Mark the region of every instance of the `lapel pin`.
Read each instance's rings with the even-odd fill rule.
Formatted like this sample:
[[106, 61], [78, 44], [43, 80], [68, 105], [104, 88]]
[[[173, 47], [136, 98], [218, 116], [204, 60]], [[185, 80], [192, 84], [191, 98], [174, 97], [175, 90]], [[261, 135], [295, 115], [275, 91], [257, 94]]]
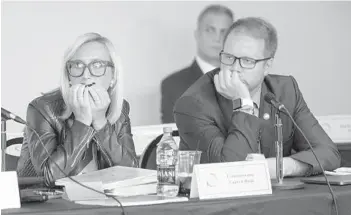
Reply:
[[267, 113], [266, 112], [263, 116], [264, 119], [267, 120], [270, 118], [270, 115]]

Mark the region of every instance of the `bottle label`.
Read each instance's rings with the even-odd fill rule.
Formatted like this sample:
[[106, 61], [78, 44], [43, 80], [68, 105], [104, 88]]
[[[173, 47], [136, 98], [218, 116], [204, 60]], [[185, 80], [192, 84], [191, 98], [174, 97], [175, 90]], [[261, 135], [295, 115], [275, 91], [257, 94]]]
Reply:
[[168, 185], [172, 185], [176, 184], [175, 165], [163, 166], [158, 165], [157, 168], [157, 172], [158, 184]]
[[177, 163], [178, 158], [178, 154], [177, 151], [173, 150], [165, 150], [167, 151], [163, 151], [163, 153], [158, 153], [157, 160], [157, 164], [166, 165], [175, 165], [173, 164]]

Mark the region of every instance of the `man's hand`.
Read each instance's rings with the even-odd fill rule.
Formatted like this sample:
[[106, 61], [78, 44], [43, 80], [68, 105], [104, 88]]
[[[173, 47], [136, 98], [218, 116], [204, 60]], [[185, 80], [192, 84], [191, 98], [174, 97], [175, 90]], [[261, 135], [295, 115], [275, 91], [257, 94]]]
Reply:
[[[284, 157], [283, 160], [283, 175], [284, 177], [295, 176], [295, 177], [300, 176], [304, 176], [309, 169], [310, 167], [309, 165], [300, 161], [294, 159], [290, 157]], [[271, 178], [274, 179], [276, 178], [276, 159], [275, 157], [273, 158], [267, 158], [268, 165]]]
[[[270, 177], [271, 179], [275, 179], [277, 178], [276, 171], [276, 159], [275, 157], [273, 158], [267, 158], [266, 160], [268, 164], [269, 174], [270, 172]], [[283, 172], [284, 174], [284, 171]]]
[[[277, 178], [276, 171], [276, 158], [274, 157], [270, 157], [272, 158], [266, 158], [266, 159], [268, 166], [270, 177], [271, 179], [275, 179]], [[283, 164], [284, 162], [283, 169], [283, 175], [286, 176], [286, 170], [290, 168], [289, 167], [288, 168], [285, 162], [284, 164], [285, 159], [284, 161], [285, 158], [283, 158]], [[250, 160], [259, 160], [256, 158], [252, 159]]]
[[85, 88], [85, 85], [79, 84], [72, 86], [69, 91], [68, 100], [69, 103], [72, 108], [72, 111], [74, 115], [76, 120], [88, 126], [90, 126], [92, 122], [92, 114], [90, 105], [89, 100], [89, 96], [88, 92]]
[[90, 97], [90, 103], [92, 110], [92, 123], [95, 130], [99, 130], [105, 126], [107, 122], [106, 115], [106, 113], [111, 101], [108, 92], [103, 88], [97, 85], [94, 85], [86, 89], [89, 91]]
[[219, 73], [214, 76], [214, 81], [217, 92], [221, 94], [223, 96], [228, 99], [233, 100], [240, 98], [246, 98], [251, 99], [250, 93], [247, 86], [237, 72], [231, 72], [230, 70], [222, 71], [222, 69]]

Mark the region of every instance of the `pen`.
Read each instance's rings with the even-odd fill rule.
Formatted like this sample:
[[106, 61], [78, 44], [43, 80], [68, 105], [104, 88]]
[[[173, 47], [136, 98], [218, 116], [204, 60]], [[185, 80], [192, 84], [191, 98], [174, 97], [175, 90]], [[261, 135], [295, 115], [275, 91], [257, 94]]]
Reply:
[[38, 188], [40, 189], [28, 189], [20, 190], [20, 196], [21, 202], [25, 203], [28, 202], [44, 202], [48, 200], [53, 199], [62, 198], [63, 194], [63, 191], [56, 190], [52, 189], [42, 189]]
[[54, 196], [46, 195], [36, 195], [32, 196], [26, 196], [21, 198], [21, 202], [23, 203], [32, 202], [42, 202], [52, 199], [57, 199], [62, 197], [62, 195], [52, 195]]
[[33, 194], [34, 193], [38, 195], [46, 195], [50, 196], [61, 195], [65, 192], [57, 190], [33, 190]]

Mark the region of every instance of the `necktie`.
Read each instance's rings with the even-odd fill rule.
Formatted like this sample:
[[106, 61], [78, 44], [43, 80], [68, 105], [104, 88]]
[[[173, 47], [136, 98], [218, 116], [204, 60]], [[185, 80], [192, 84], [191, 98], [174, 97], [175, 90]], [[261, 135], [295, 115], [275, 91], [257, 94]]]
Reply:
[[259, 117], [259, 111], [258, 106], [254, 101], [254, 105], [253, 112], [256, 117]]

